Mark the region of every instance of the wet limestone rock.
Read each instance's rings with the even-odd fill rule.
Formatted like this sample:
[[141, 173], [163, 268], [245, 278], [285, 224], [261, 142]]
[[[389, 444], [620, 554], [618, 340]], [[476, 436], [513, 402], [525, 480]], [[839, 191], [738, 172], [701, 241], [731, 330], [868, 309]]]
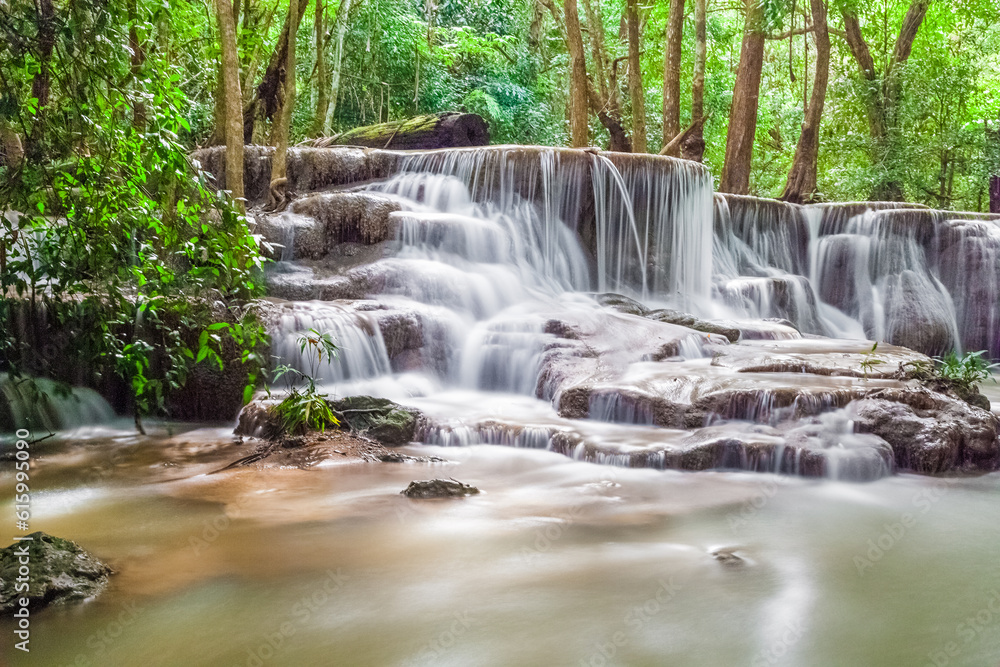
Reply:
[[936, 293], [927, 289], [926, 280], [913, 271], [907, 270], [888, 280], [886, 287], [886, 328], [885, 339], [893, 344], [922, 352], [928, 355], [943, 355], [956, 347], [950, 309]]
[[956, 470], [995, 470], [1000, 462], [1000, 419], [990, 412], [971, 406], [960, 400], [923, 389], [919, 390], [880, 390], [848, 406], [858, 431], [877, 434], [893, 447], [898, 468], [926, 474], [933, 474]]
[[[37, 609], [50, 605], [81, 601], [99, 594], [106, 586], [113, 570], [74, 542], [52, 536], [42, 532], [37, 532], [27, 536], [32, 539], [20, 541], [0, 550], [0, 613], [6, 614], [20, 605], [19, 599], [27, 596], [29, 609]], [[16, 591], [17, 578], [24, 558], [28, 558], [28, 591]]]
[[406, 444], [412, 441], [420, 414], [418, 411], [401, 406], [389, 400], [367, 396], [353, 396], [330, 402], [331, 407], [342, 424], [357, 432], [372, 438], [387, 446], [397, 446]]
[[593, 295], [596, 302], [603, 306], [623, 313], [645, 317], [649, 311], [643, 304], [629, 297], [614, 293], [602, 293]]
[[409, 498], [422, 499], [443, 498], [462, 497], [479, 494], [480, 490], [473, 486], [465, 484], [453, 479], [449, 480], [435, 479], [431, 480], [412, 481], [401, 494]]
[[645, 316], [650, 319], [683, 326], [706, 333], [724, 336], [732, 343], [738, 342], [741, 337], [741, 330], [736, 327], [701, 319], [689, 314], [670, 309], [661, 309], [648, 312]]
[[400, 204], [386, 197], [371, 192], [334, 192], [313, 195], [297, 201], [292, 206], [293, 212], [311, 217], [319, 222], [325, 229], [326, 247], [322, 249], [321, 256], [331, 251], [334, 246], [347, 242], [352, 242], [370, 245], [387, 241], [393, 237], [395, 230], [391, 213], [401, 210]]
[[253, 437], [269, 440], [276, 439], [284, 434], [284, 428], [283, 421], [274, 408], [277, 403], [273, 401], [257, 400], [249, 402], [240, 412], [234, 435]]

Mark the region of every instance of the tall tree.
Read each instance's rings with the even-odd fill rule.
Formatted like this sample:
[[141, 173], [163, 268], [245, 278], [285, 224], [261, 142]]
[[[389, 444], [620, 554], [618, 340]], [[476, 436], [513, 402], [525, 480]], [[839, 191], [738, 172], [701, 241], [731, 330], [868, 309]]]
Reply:
[[671, 0], [670, 3], [664, 49], [663, 121], [662, 145], [667, 146], [680, 132], [680, 79], [682, 52], [684, 12], [684, 0]]
[[638, 9], [638, 0], [627, 0], [626, 16], [628, 39], [628, 61], [629, 65], [628, 82], [632, 111], [632, 147], [635, 152], [642, 153], [647, 152], [646, 137], [645, 104], [640, 58], [640, 25]]
[[681, 145], [681, 154], [683, 158], [700, 162], [703, 160], [705, 146], [704, 135], [704, 91], [707, 50], [706, 29], [706, 20], [707, 0], [695, 0], [695, 54], [692, 84], [692, 122], [694, 126], [690, 134]]
[[316, 108], [312, 124], [309, 133], [314, 136], [320, 136], [326, 134], [327, 125], [326, 121], [330, 103], [330, 74], [326, 60], [326, 33], [325, 8], [322, 0], [316, 0], [314, 24], [316, 57]]
[[[273, 208], [282, 206], [287, 194], [287, 153], [292, 115], [294, 107], [296, 87], [295, 75], [296, 55], [296, 37], [297, 29], [290, 29], [288, 34], [285, 67], [285, 91], [280, 113], [274, 127], [273, 138], [275, 149], [271, 167], [270, 194], [269, 204]], [[299, 0], [290, 0], [288, 25], [297, 27], [299, 23]]]
[[[37, 69], [32, 80], [31, 95], [37, 102], [38, 113], [30, 130], [26, 135], [25, 152], [30, 159], [37, 160], [41, 153], [42, 131], [43, 125], [42, 114], [49, 102], [51, 83], [51, 61], [56, 42], [57, 30], [55, 11], [53, 0], [40, 0], [35, 3], [35, 20], [37, 33], [37, 52], [38, 58]], [[6, 6], [3, 11], [7, 11]]]
[[244, 157], [242, 101], [240, 86], [239, 59], [237, 49], [235, 19], [231, 0], [216, 0], [216, 13], [220, 38], [221, 51], [220, 80], [223, 88], [219, 93], [224, 100], [224, 116], [226, 152], [226, 184], [238, 206], [242, 211], [244, 192]]
[[576, 147], [584, 147], [589, 145], [588, 112], [588, 83], [584, 50], [578, 12], [577, 0], [565, 0], [565, 19], [567, 39], [567, 44], [570, 56], [570, 130], [571, 146]]
[[329, 132], [332, 125], [333, 115], [337, 107], [344, 56], [344, 44], [347, 31], [349, 15], [352, 9], [352, 0], [340, 0], [334, 20], [333, 33], [333, 55], [330, 66], [329, 104], [327, 112], [325, 131]]
[[[283, 108], [284, 93], [287, 89], [290, 36], [297, 33], [302, 17], [298, 10], [293, 13], [290, 8], [280, 35], [260, 83], [256, 88], [254, 95], [244, 107], [244, 137], [246, 143], [253, 143], [258, 115], [271, 121], [280, 116]], [[307, 0], [298, 0], [298, 3], [303, 3]], [[290, 59], [294, 63], [294, 53]]]
[[864, 99], [872, 145], [872, 159], [874, 165], [885, 165], [870, 196], [873, 200], [904, 201], [903, 185], [896, 171], [899, 166], [892, 134], [896, 128], [896, 115], [900, 93], [900, 70], [910, 56], [913, 43], [929, 8], [929, 0], [914, 0], [909, 6], [904, 18], [892, 52], [887, 58], [884, 70], [880, 72], [877, 67], [870, 48], [863, 35], [857, 13], [849, 9], [842, 11], [846, 39], [852, 55], [860, 70], [865, 83]]
[[746, 194], [749, 190], [749, 182], [757, 120], [765, 38], [764, 23], [764, 9], [758, 0], [745, 0], [745, 24], [740, 57], [729, 117], [725, 157], [719, 189], [722, 193]]
[[817, 52], [813, 87], [793, 161], [781, 199], [797, 203], [803, 203], [812, 197], [817, 187], [817, 167], [819, 147], [819, 129], [823, 112], [829, 76], [830, 54], [830, 44], [826, 11], [824, 0], [811, 0], [811, 10], [814, 39]]
[[622, 121], [622, 108], [618, 72], [619, 63], [627, 57], [610, 60], [607, 54], [604, 24], [602, 19], [599, 5], [590, 0], [583, 0], [587, 21], [589, 41], [591, 48], [594, 76], [588, 78], [588, 98], [591, 109], [608, 132], [610, 137], [609, 150], [619, 152], [632, 152], [632, 143]]

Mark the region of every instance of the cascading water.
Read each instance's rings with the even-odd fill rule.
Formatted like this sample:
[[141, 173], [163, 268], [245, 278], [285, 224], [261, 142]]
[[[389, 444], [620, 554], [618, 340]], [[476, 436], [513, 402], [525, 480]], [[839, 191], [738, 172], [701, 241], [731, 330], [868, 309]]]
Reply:
[[852, 338], [866, 338], [906, 346], [932, 355], [953, 350], [988, 350], [993, 357], [1000, 356], [1000, 325], [997, 318], [1000, 268], [997, 252], [1000, 230], [977, 214], [950, 213], [883, 203], [798, 206], [781, 202], [728, 195], [716, 197], [715, 288], [720, 300], [744, 317], [785, 317], [806, 333]]
[[69, 430], [90, 425], [111, 423], [115, 418], [115, 414], [108, 402], [95, 391], [89, 388], [71, 387], [43, 378], [12, 378], [6, 374], [0, 374], [0, 432], [14, 432], [15, 428], [26, 428], [39, 438], [44, 431], [53, 432]]
[[[853, 338], [904, 339], [914, 347], [946, 348], [971, 336], [990, 337], [999, 314], [991, 307], [985, 332], [968, 321], [982, 315], [977, 301], [995, 293], [1000, 236], [984, 221], [949, 220], [926, 210], [875, 210], [860, 205], [803, 207], [745, 197], [713, 196], [709, 173], [699, 165], [671, 159], [552, 149], [501, 147], [390, 155], [393, 175], [364, 186], [364, 196], [391, 203], [392, 211], [352, 232], [323, 207], [337, 207], [360, 191], [313, 196], [309, 206], [271, 221], [290, 242], [272, 276], [272, 291], [299, 300], [298, 294], [327, 295], [287, 305], [278, 322], [275, 351], [283, 361], [315, 376], [336, 393], [374, 393], [418, 406], [425, 414], [421, 440], [445, 445], [485, 443], [547, 448], [597, 462], [692, 469], [722, 466], [861, 479], [875, 478], [892, 470], [892, 450], [878, 435], [856, 434], [848, 419], [829, 417], [873, 388], [897, 389], [899, 382], [859, 383], [860, 367], [803, 376], [789, 352], [835, 365], [842, 353], [789, 348], [798, 334], [786, 324], [737, 321], [741, 318], [781, 318], [807, 333]], [[587, 294], [592, 289], [615, 292], [707, 317], [737, 318], [703, 321], [703, 333], [669, 323], [672, 317], [617, 296], [618, 314]], [[314, 373], [297, 340], [308, 328], [329, 332], [343, 349], [340, 358]], [[775, 340], [772, 364], [722, 360], [740, 359], [720, 331]], [[918, 340], [903, 326], [923, 317], [942, 326]], [[951, 270], [961, 253], [974, 253], [977, 263], [964, 272]], [[837, 343], [860, 361], [863, 344]], [[994, 276], [986, 286], [972, 276], [979, 269]]]

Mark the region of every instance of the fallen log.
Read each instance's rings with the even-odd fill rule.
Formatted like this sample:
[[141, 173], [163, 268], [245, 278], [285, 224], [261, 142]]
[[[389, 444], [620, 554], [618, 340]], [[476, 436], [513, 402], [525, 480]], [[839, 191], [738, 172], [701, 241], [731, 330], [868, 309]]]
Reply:
[[490, 140], [489, 128], [480, 115], [451, 112], [438, 114], [423, 115], [404, 120], [356, 128], [331, 137], [322, 137], [304, 142], [299, 145], [320, 148], [336, 145], [344, 145], [397, 150], [417, 150], [488, 145]]

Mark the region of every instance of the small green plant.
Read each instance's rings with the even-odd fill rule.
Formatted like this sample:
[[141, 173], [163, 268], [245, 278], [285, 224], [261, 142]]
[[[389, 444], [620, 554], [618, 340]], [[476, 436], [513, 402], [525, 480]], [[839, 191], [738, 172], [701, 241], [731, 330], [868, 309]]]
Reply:
[[870, 372], [873, 372], [876, 366], [886, 363], [884, 359], [879, 358], [876, 354], [878, 343], [877, 341], [868, 352], [862, 354], [862, 360], [860, 363], [864, 375], [864, 379], [867, 380]]
[[958, 385], [966, 391], [977, 390], [980, 383], [991, 378], [991, 371], [1000, 364], [990, 364], [984, 357], [985, 351], [971, 352], [961, 357], [953, 351], [938, 360], [940, 376]]
[[325, 432], [326, 426], [338, 426], [340, 422], [333, 413], [326, 399], [326, 395], [317, 393], [313, 387], [303, 390], [293, 389], [287, 397], [275, 408], [280, 416], [284, 430], [289, 433], [295, 433], [306, 429], [319, 430]]
[[913, 379], [923, 381], [929, 381], [938, 377], [939, 375], [933, 361], [920, 359], [899, 363], [898, 379]]
[[[339, 349], [328, 332], [321, 332], [311, 329], [298, 338], [300, 350], [305, 356], [310, 349], [310, 372], [306, 373], [287, 365], [279, 365], [274, 371], [274, 380], [286, 378], [288, 394], [275, 408], [286, 432], [293, 433], [308, 429], [324, 431], [327, 426], [339, 426], [340, 422], [331, 409], [327, 400], [328, 396], [317, 391], [314, 376], [320, 363], [334, 359], [339, 353]], [[305, 387], [296, 387], [296, 378], [305, 383]], [[265, 388], [270, 396], [270, 387]]]

